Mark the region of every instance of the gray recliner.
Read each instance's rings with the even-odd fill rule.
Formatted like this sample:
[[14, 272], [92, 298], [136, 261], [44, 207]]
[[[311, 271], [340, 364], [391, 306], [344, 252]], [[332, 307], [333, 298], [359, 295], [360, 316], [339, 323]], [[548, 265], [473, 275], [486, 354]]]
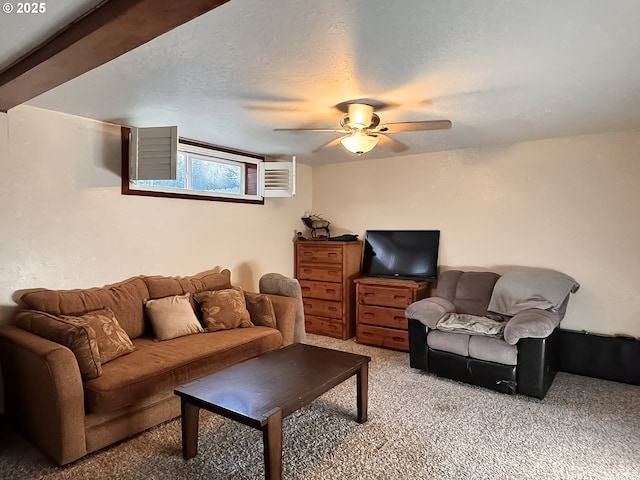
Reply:
[[579, 286], [574, 279], [558, 272], [543, 270], [533, 270], [508, 272], [502, 276], [492, 272], [467, 272], [452, 270], [442, 273], [438, 279], [437, 296], [426, 298], [408, 306], [405, 313], [409, 323], [410, 366], [449, 378], [507, 393], [518, 393], [543, 399], [555, 376], [559, 343], [557, 336], [558, 327], [565, 313], [570, 293], [576, 292]]

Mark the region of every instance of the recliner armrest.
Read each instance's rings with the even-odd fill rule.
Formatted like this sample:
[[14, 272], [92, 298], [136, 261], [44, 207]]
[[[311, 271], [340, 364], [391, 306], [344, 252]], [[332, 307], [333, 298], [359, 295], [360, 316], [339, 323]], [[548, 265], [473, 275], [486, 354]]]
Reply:
[[544, 338], [549, 336], [560, 323], [560, 315], [547, 310], [537, 309], [527, 309], [518, 313], [508, 321], [504, 329], [504, 340], [509, 344], [514, 345], [522, 338]]
[[453, 303], [446, 299], [441, 297], [429, 297], [413, 303], [408, 306], [405, 311], [405, 317], [418, 320], [429, 328], [434, 329], [442, 316], [448, 313], [455, 313], [456, 309]]

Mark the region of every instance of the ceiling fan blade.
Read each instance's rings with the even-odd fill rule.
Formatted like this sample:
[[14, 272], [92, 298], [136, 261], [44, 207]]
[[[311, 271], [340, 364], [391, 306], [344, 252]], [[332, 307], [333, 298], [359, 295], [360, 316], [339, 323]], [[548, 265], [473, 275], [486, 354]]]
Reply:
[[447, 120], [435, 120], [433, 121], [418, 121], [408, 122], [386, 123], [371, 131], [371, 133], [382, 133], [389, 134], [413, 131], [441, 130], [446, 129], [450, 129], [452, 125], [451, 121]]
[[407, 145], [393, 138], [381, 133], [374, 134], [380, 139], [380, 144], [387, 146], [392, 152], [397, 153], [403, 152], [409, 149]]
[[326, 129], [306, 128], [277, 128], [272, 131], [288, 131], [293, 132], [297, 131], [308, 132], [324, 132], [345, 133], [350, 133], [350, 130], [340, 129]]
[[312, 151], [312, 153], [316, 153], [322, 149], [335, 146], [340, 144], [341, 141], [344, 136], [342, 136], [334, 139], [318, 147]]

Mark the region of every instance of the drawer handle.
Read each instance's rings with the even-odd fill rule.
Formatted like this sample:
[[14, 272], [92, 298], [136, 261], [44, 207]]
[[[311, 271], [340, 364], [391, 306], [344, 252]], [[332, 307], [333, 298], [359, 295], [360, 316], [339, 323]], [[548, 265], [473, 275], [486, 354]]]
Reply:
[[327, 310], [334, 312], [337, 312], [338, 311], [336, 307], [328, 307]]
[[337, 257], [337, 254], [334, 252], [329, 252], [328, 255], [330, 257]]
[[394, 299], [397, 300], [405, 300], [407, 297], [403, 295], [394, 295]]
[[302, 291], [306, 293], [311, 291], [311, 288], [309, 287], [304, 287], [304, 286], [300, 289], [302, 289]]
[[404, 338], [400, 337], [392, 337], [392, 340], [396, 342], [404, 342]]
[[394, 320], [399, 321], [397, 322], [401, 322], [405, 320], [405, 317], [403, 316], [394, 316]]
[[334, 294], [338, 292], [334, 289], [326, 289], [325, 292], [329, 294]]
[[366, 332], [361, 332], [361, 335], [366, 336], [370, 336], [370, 337], [374, 336], [373, 333], [365, 331]]

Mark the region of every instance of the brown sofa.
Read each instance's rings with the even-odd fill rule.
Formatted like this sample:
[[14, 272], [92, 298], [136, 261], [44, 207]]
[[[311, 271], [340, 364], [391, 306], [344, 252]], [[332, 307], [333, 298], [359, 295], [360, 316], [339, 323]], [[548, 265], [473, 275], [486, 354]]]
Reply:
[[[267, 295], [273, 305], [276, 327], [256, 326], [185, 335], [162, 341], [155, 340], [153, 330], [145, 311], [144, 301], [189, 293], [195, 313], [200, 313], [192, 295], [198, 292], [231, 289], [230, 270], [210, 271], [189, 277], [138, 276], [114, 285], [82, 290], [32, 290], [22, 295], [21, 300], [25, 307], [11, 324], [0, 327], [0, 359], [4, 380], [6, 416], [14, 421], [27, 438], [61, 466], [125, 438], [180, 415], [180, 402], [173, 392], [175, 387], [238, 362], [292, 343], [297, 305], [294, 299], [276, 295]], [[34, 333], [49, 321], [71, 318], [106, 308], [113, 312], [118, 323], [130, 338], [135, 350], [100, 365], [98, 376], [82, 373], [74, 350]]]

